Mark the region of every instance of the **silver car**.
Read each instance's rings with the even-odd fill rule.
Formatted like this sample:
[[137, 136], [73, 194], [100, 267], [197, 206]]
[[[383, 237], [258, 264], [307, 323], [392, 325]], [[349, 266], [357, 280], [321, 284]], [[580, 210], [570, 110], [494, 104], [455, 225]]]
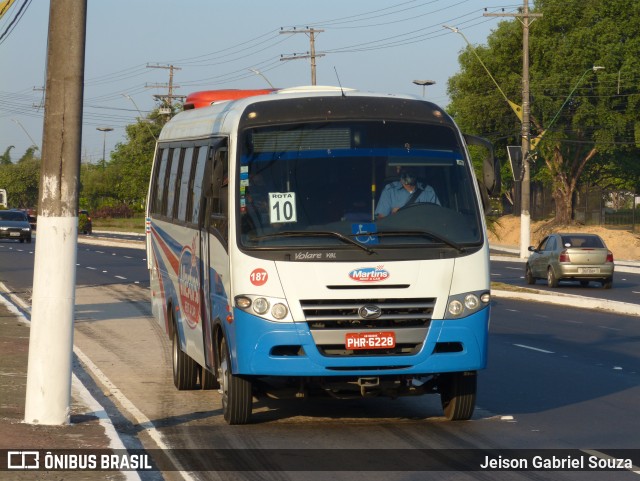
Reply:
[[527, 249], [532, 253], [526, 263], [525, 277], [528, 284], [533, 285], [539, 279], [546, 279], [549, 287], [557, 287], [560, 280], [576, 280], [585, 288], [591, 280], [600, 282], [605, 289], [610, 289], [612, 285], [614, 269], [614, 260], [612, 252], [607, 248], [602, 238], [594, 234], [572, 233], [554, 233], [544, 238], [537, 247], [531, 246]]

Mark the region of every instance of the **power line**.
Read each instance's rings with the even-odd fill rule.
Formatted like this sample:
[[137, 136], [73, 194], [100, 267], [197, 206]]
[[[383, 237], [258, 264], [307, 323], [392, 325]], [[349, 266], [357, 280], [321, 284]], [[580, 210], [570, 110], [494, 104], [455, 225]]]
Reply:
[[2, 34], [0, 34], [0, 46], [17, 25], [31, 3], [32, 0], [24, 0], [18, 11], [14, 17], [11, 21], [7, 26]]

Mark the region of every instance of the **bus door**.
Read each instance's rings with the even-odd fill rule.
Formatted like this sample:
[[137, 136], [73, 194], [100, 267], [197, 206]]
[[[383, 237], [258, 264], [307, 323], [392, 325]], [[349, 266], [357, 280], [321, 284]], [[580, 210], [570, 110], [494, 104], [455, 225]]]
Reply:
[[202, 259], [201, 280], [203, 303], [203, 327], [205, 360], [207, 369], [215, 372], [217, 359], [213, 337], [213, 327], [216, 322], [224, 321], [229, 314], [228, 303], [225, 286], [229, 279], [228, 230], [228, 152], [225, 140], [209, 147], [209, 158], [207, 170], [205, 177], [210, 184], [205, 190], [204, 209], [200, 226], [200, 258]]

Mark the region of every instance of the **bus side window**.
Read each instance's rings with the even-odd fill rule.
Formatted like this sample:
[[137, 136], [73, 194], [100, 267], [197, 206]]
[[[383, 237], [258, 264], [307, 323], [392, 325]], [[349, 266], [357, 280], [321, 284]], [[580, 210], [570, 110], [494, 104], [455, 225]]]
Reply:
[[168, 154], [166, 164], [166, 168], [164, 174], [164, 185], [162, 189], [162, 195], [161, 202], [159, 210], [159, 214], [166, 216], [167, 212], [168, 201], [169, 197], [173, 195], [173, 190], [170, 186], [170, 176], [173, 160], [173, 153], [174, 149], [170, 148], [172, 149], [168, 149]]
[[189, 189], [191, 181], [191, 175], [193, 159], [193, 147], [183, 149], [182, 155], [183, 159], [178, 190], [178, 194], [177, 219], [183, 222], [187, 222], [187, 209]]
[[212, 190], [210, 218], [210, 227], [217, 230], [226, 241], [228, 238], [228, 196], [229, 192], [228, 185], [228, 150], [225, 148], [220, 148], [215, 152], [212, 185]]
[[158, 149], [157, 158], [157, 166], [154, 174], [155, 180], [153, 186], [153, 204], [151, 207], [151, 211], [155, 214], [159, 214], [161, 211], [163, 192], [164, 182], [164, 178], [166, 171], [166, 166], [168, 155], [168, 149]]
[[170, 218], [174, 217], [179, 185], [179, 174], [184, 153], [183, 149], [172, 149], [173, 153], [167, 194], [166, 211], [166, 216]]
[[192, 193], [190, 202], [191, 202], [192, 209], [190, 218], [192, 222], [198, 222], [200, 214], [202, 191], [205, 169], [207, 161], [208, 146], [202, 146], [198, 149], [197, 154], [191, 191]]

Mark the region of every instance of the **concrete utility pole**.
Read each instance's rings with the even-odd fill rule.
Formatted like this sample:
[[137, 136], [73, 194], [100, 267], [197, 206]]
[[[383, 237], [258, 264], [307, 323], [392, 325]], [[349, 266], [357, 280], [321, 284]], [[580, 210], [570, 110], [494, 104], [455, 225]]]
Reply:
[[315, 47], [315, 34], [324, 32], [324, 30], [319, 30], [307, 27], [307, 29], [299, 30], [296, 29], [285, 31], [281, 29], [280, 34], [289, 34], [304, 33], [309, 35], [310, 41], [310, 51], [308, 54], [302, 55], [295, 54], [287, 56], [282, 56], [281, 61], [302, 59], [307, 58], [311, 58], [311, 85], [316, 85], [316, 58], [324, 56], [324, 54], [316, 54]]
[[71, 383], [76, 270], [78, 189], [81, 152], [82, 116], [87, 0], [57, 0], [50, 5], [48, 40], [46, 92], [37, 240], [35, 256], [30, 337], [25, 408], [25, 422], [35, 424], [59, 425], [69, 423]]
[[520, 247], [520, 258], [529, 258], [528, 246], [530, 245], [530, 166], [529, 162], [530, 142], [530, 101], [529, 78], [529, 28], [535, 19], [542, 17], [542, 14], [533, 14], [529, 12], [528, 0], [523, 0], [523, 7], [521, 12], [516, 14], [498, 13], [485, 13], [484, 16], [516, 17], [523, 25], [523, 68], [522, 91], [522, 125], [521, 129], [522, 145], [523, 173], [521, 185], [521, 224]]
[[173, 80], [174, 74], [174, 70], [181, 70], [181, 68], [176, 67], [172, 65], [147, 65], [147, 68], [155, 68], [168, 69], [170, 70], [169, 77], [169, 84], [159, 84], [145, 85], [146, 88], [168, 88], [168, 95], [153, 95], [158, 100], [165, 100], [169, 108], [172, 108], [174, 98], [175, 99], [183, 101], [187, 96], [174, 95], [174, 89], [181, 87], [178, 85], [174, 85]]

